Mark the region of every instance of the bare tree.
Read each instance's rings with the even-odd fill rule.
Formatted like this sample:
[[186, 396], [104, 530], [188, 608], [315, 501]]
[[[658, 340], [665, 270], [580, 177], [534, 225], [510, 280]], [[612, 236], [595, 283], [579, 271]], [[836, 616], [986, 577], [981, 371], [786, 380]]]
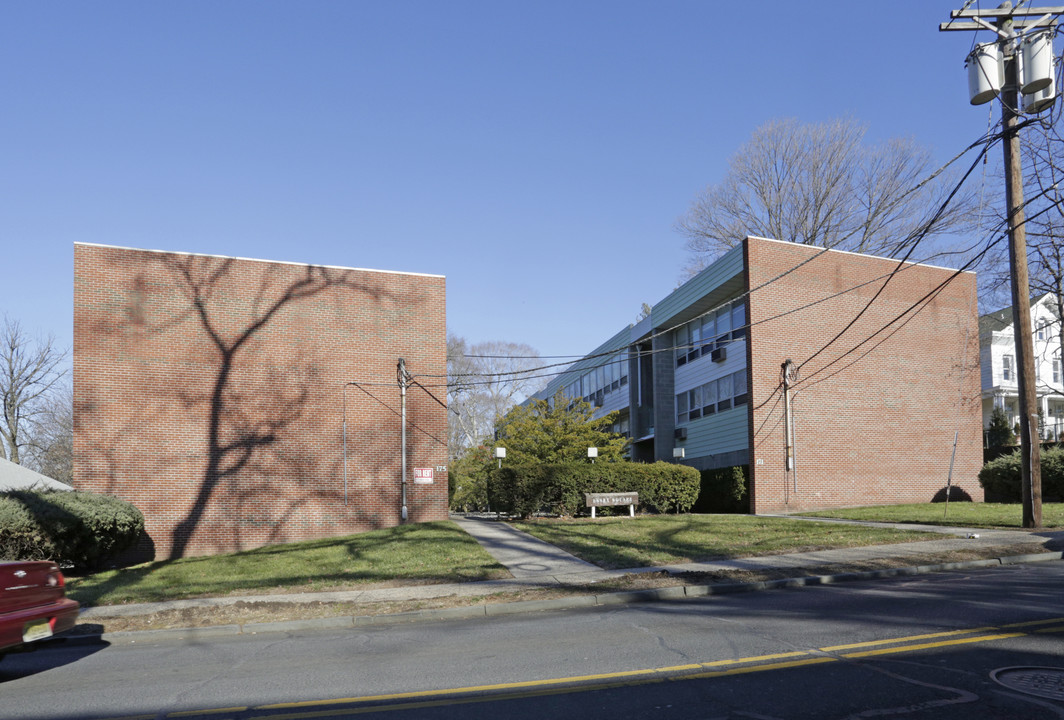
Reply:
[[536, 375], [535, 370], [542, 365], [538, 352], [524, 344], [496, 341], [480, 343], [470, 346], [466, 340], [452, 335], [448, 337], [448, 395], [450, 408], [449, 451], [452, 458], [460, 456], [462, 452], [491, 436], [496, 419], [503, 415], [512, 407], [543, 386], [545, 379]]
[[945, 204], [952, 188], [945, 174], [923, 183], [933, 170], [931, 152], [910, 139], [893, 139], [878, 145], [865, 145], [866, 127], [849, 118], [816, 124], [800, 124], [794, 119], [778, 119], [760, 126], [730, 160], [728, 172], [721, 184], [711, 185], [699, 194], [686, 214], [679, 219], [676, 227], [687, 239], [688, 260], [684, 272], [691, 276], [748, 235], [894, 257], [907, 250], [924, 230], [929, 238], [956, 230], [970, 217], [970, 197], [960, 196]]
[[31, 428], [45, 411], [45, 399], [66, 374], [63, 367], [67, 354], [57, 348], [53, 337], [30, 337], [19, 324], [5, 315], [0, 330], [0, 396], [3, 406], [0, 421], [0, 457], [15, 463], [21, 463], [21, 450], [29, 444]]
[[71, 385], [63, 383], [59, 385], [43, 399], [40, 409], [29, 435], [28, 447], [24, 464], [43, 475], [68, 484], [73, 484], [73, 397]]

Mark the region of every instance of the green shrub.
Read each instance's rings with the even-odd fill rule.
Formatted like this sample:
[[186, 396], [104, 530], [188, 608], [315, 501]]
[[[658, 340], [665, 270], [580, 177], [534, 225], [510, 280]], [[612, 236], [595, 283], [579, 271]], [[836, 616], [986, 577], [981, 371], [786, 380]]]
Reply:
[[84, 492], [16, 490], [0, 493], [0, 559], [47, 559], [85, 569], [97, 568], [105, 561], [133, 545], [144, 531], [144, 517], [132, 504], [110, 496]]
[[669, 463], [642, 464], [625, 462], [601, 462], [597, 463], [533, 464], [510, 465], [492, 472], [488, 481], [488, 494], [492, 509], [524, 517], [539, 513], [570, 516], [587, 511], [584, 493], [639, 492], [640, 505], [655, 512], [684, 512], [692, 508], [699, 491], [699, 472], [691, 467]]
[[[1022, 486], [1020, 460], [1020, 451], [1002, 456], [986, 463], [979, 473], [979, 481], [985, 493], [985, 500], [989, 502], [1020, 502], [1022, 497]], [[1056, 447], [1041, 450], [1041, 478], [1042, 500], [1046, 502], [1064, 502], [1064, 448]]]
[[705, 513], [749, 513], [748, 484], [743, 466], [736, 466], [702, 471], [700, 492], [694, 507], [694, 512]]

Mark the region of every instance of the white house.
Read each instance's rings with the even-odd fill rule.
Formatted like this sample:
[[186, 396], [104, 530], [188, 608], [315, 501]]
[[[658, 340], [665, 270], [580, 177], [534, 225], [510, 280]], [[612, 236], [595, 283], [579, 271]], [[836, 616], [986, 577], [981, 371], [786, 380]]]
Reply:
[[[1037, 394], [1041, 417], [1041, 437], [1046, 440], [1064, 439], [1064, 382], [1061, 353], [1061, 320], [1057, 308], [1055, 295], [1047, 294], [1031, 301], [1031, 309]], [[1012, 307], [981, 316], [979, 320], [983, 424], [987, 427], [994, 406], [1003, 408], [1012, 426], [1018, 425], [1018, 368], [1016, 359], [1012, 315]]]

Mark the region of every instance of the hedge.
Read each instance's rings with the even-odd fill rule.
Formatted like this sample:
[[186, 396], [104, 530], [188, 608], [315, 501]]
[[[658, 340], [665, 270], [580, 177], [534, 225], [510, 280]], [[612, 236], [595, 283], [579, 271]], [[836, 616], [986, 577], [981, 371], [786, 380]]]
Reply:
[[701, 489], [693, 510], [698, 513], [749, 513], [749, 490], [744, 465], [701, 471]]
[[684, 512], [690, 509], [698, 496], [700, 476], [698, 471], [686, 466], [662, 462], [647, 464], [623, 462], [602, 462], [593, 464], [582, 463], [513, 465], [494, 470], [488, 480], [488, 499], [493, 510], [526, 517], [539, 512], [570, 517], [587, 509], [583, 493], [638, 492], [641, 506], [656, 512]]
[[[1022, 497], [1020, 457], [1018, 450], [1012, 454], [999, 457], [985, 464], [979, 474], [979, 481], [985, 493], [985, 500], [991, 502], [1020, 502]], [[1048, 502], [1064, 502], [1064, 448], [1056, 447], [1041, 450], [1041, 480], [1042, 500]]]
[[144, 530], [143, 514], [130, 503], [110, 496], [86, 492], [13, 490], [0, 493], [0, 558], [25, 560], [48, 559], [80, 569], [95, 569], [136, 542]]

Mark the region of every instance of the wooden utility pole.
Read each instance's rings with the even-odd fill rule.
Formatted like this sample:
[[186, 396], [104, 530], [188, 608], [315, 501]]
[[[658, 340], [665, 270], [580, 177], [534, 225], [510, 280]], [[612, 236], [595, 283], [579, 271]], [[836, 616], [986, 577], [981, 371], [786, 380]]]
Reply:
[[1025, 223], [1024, 196], [1017, 111], [1020, 100], [1019, 64], [1012, 17], [999, 19], [999, 27], [1003, 34], [1003, 49], [1005, 76], [1001, 104], [1004, 139], [1003, 143], [1007, 205], [1012, 307], [1015, 352], [1017, 361], [1021, 445], [1022, 523], [1024, 528], [1039, 528], [1042, 524], [1040, 454], [1040, 438], [1038, 434], [1038, 410], [1033, 345]]
[[1004, 76], [1001, 95], [1004, 158], [1014, 339], [1018, 373], [1022, 491], [1022, 523], [1025, 528], [1041, 528], [1042, 518], [1040, 455], [1040, 438], [1038, 434], [1038, 409], [1031, 320], [1023, 189], [1019, 134], [1020, 73], [1017, 43], [1017, 30], [1054, 27], [1056, 16], [1064, 13], [1064, 7], [1014, 8], [1011, 2], [1004, 2], [995, 10], [969, 9], [970, 1], [960, 10], [951, 12], [951, 21], [940, 25], [940, 31], [965, 30], [988, 30], [996, 32], [1004, 61]]

